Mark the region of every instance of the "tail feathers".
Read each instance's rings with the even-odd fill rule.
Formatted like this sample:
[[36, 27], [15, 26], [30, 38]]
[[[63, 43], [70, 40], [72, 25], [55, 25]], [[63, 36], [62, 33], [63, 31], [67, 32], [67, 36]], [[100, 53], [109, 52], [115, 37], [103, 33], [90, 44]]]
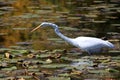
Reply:
[[107, 41], [106, 42], [108, 47], [110, 48], [114, 48], [114, 46], [111, 42]]

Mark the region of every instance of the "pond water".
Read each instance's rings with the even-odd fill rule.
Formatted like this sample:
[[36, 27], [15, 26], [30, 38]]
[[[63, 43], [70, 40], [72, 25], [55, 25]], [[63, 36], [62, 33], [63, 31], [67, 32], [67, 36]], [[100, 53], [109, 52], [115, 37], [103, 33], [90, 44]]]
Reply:
[[[38, 77], [44, 80], [48, 79], [53, 80], [63, 80], [61, 79], [68, 80], [80, 80], [78, 79], [85, 80], [89, 79], [92, 80], [94, 79], [97, 80], [101, 79], [106, 80], [115, 80], [120, 79], [119, 75], [120, 73], [120, 65], [119, 61], [120, 57], [120, 6], [120, 0], [105, 0], [107, 1], [101, 0], [59, 0], [19, 0], [0, 0], [0, 45], [1, 51], [0, 49], [0, 53], [1, 62], [0, 60], [1, 72], [4, 72], [0, 76], [0, 78], [13, 78], [17, 77], [25, 80], [29, 78], [39, 80]], [[86, 55], [81, 55], [77, 52], [75, 48], [67, 43], [61, 39], [55, 34], [53, 29], [49, 28], [43, 28], [36, 31], [37, 32], [30, 33], [30, 31], [44, 21], [49, 22], [56, 23], [59, 27], [60, 31], [66, 36], [74, 38], [80, 36], [89, 36], [101, 38], [106, 38], [115, 45], [115, 49], [110, 49], [108, 53], [98, 55], [90, 56]], [[7, 53], [10, 57], [11, 54], [12, 58], [8, 57], [6, 62], [6, 57], [2, 57]], [[51, 60], [51, 53], [54, 54]], [[19, 61], [22, 66], [19, 68]], [[20, 71], [21, 75], [16, 73]], [[70, 53], [78, 53], [74, 55]], [[77, 65], [73, 67], [72, 64]], [[10, 75], [10, 73], [11, 72], [14, 74]], [[41, 55], [40, 53], [46, 53]], [[67, 54], [65, 55], [61, 53]], [[59, 67], [58, 64], [55, 63], [59, 63]], [[19, 70], [23, 70], [22, 72]], [[101, 58], [98, 57], [101, 56]], [[8, 73], [5, 72], [8, 71]], [[41, 50], [39, 51], [36, 50]]]

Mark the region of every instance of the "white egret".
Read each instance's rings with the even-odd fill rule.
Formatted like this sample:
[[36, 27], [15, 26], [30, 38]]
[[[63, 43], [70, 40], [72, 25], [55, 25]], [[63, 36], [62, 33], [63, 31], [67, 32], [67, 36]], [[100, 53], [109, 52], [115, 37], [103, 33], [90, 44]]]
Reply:
[[56, 34], [64, 40], [71, 44], [72, 45], [77, 47], [80, 48], [80, 49], [85, 51], [89, 53], [89, 54], [93, 53], [100, 52], [102, 48], [106, 47], [107, 48], [112, 48], [115, 46], [113, 44], [108, 41], [103, 40], [98, 38], [92, 37], [84, 37], [70, 38], [65, 36], [59, 31], [58, 26], [58, 25], [52, 23], [46, 22], [41, 23], [38, 27], [34, 28], [31, 32], [32, 32], [36, 30], [41, 27], [45, 27], [49, 26], [53, 28]]

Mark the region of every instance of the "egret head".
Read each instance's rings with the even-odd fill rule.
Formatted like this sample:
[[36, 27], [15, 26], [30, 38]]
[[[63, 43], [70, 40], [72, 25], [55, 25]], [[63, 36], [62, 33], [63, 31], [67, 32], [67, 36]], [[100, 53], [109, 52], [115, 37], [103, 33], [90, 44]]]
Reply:
[[42, 22], [42, 23], [31, 31], [32, 32], [36, 30], [41, 27], [45, 27], [50, 26], [54, 28], [54, 29], [59, 27], [55, 24], [47, 22]]

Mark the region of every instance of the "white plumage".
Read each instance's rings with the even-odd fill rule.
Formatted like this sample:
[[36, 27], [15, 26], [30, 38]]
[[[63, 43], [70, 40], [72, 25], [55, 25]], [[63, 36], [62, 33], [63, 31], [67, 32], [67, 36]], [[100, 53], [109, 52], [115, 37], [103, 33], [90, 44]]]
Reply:
[[79, 37], [72, 39], [74, 38], [69, 38], [65, 36], [61, 33], [60, 32], [57, 25], [52, 23], [44, 22], [42, 23], [37, 27], [35, 28], [30, 32], [32, 32], [36, 30], [40, 27], [45, 27], [49, 26], [53, 28], [54, 28], [55, 33], [60, 37], [72, 45], [73, 45], [83, 50], [88, 52], [89, 54], [93, 53], [100, 52], [102, 48], [106, 47], [107, 48], [112, 48], [115, 46], [113, 44], [108, 41], [103, 40], [98, 38], [92, 37]]
[[91, 37], [78, 37], [74, 39], [73, 38], [73, 42], [72, 40], [74, 46], [75, 46], [88, 52], [89, 53], [95, 53], [93, 52], [97, 53], [95, 52], [100, 52], [102, 48], [106, 47], [111, 48], [115, 47], [114, 46], [113, 44], [107, 41], [102, 40], [102, 39]]

